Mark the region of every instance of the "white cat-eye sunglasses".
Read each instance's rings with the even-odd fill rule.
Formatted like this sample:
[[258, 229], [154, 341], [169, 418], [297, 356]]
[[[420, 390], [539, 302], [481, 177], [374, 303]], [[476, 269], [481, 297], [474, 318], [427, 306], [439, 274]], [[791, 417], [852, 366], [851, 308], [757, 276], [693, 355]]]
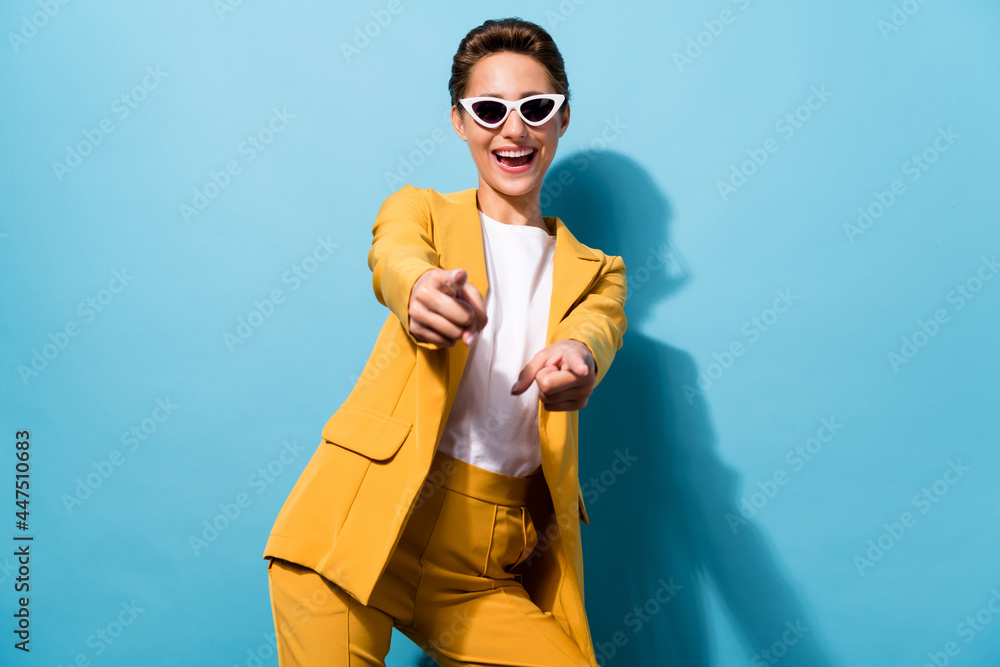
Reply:
[[512, 110], [516, 109], [518, 113], [525, 123], [534, 126], [540, 126], [552, 118], [559, 110], [565, 100], [565, 96], [561, 94], [539, 94], [526, 97], [516, 101], [509, 101], [494, 97], [478, 97], [462, 98], [458, 100], [480, 125], [492, 129], [498, 127], [504, 123]]

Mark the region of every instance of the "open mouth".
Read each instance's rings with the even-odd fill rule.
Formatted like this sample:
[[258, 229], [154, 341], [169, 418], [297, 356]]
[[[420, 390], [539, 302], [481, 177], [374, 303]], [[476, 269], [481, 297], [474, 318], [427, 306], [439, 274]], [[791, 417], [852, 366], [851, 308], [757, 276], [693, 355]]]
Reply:
[[494, 150], [493, 154], [498, 163], [502, 166], [508, 169], [514, 169], [526, 167], [532, 162], [537, 152], [536, 148], [530, 147], [516, 150]]

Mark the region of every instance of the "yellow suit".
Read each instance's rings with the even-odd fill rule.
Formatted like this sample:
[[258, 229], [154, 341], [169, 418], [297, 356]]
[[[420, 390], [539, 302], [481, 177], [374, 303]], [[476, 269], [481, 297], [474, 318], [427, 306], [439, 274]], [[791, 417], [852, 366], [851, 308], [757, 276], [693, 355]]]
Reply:
[[[311, 568], [365, 604], [390, 558], [424, 483], [459, 385], [469, 349], [461, 340], [450, 348], [416, 340], [409, 332], [408, 304], [413, 283], [430, 268], [464, 268], [471, 283], [486, 297], [488, 287], [476, 188], [448, 194], [406, 185], [385, 200], [374, 223], [372, 247], [368, 257], [376, 298], [391, 311], [381, 329], [365, 368], [348, 397], [323, 427], [321, 443], [282, 506], [264, 549], [264, 558], [277, 557]], [[597, 666], [584, 607], [580, 520], [589, 524], [578, 476], [578, 412], [548, 411], [538, 402], [542, 468], [549, 494], [535, 494], [528, 504], [539, 538], [534, 554], [519, 566], [526, 591], [543, 611], [549, 611]], [[552, 289], [546, 343], [573, 338], [589, 346], [596, 363], [596, 381], [599, 385], [621, 344], [626, 325], [623, 307], [627, 294], [623, 259], [580, 244], [558, 217], [544, 219], [556, 235]]]

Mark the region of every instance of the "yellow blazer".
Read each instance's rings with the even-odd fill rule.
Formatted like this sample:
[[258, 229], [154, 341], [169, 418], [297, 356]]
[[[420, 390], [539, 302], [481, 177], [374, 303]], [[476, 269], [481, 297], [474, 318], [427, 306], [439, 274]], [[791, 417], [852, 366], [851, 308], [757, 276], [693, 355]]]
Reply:
[[[470, 282], [486, 297], [488, 286], [476, 188], [446, 194], [407, 185], [385, 199], [374, 222], [372, 247], [368, 256], [376, 299], [390, 309], [362, 373], [349, 395], [322, 429], [322, 441], [294, 486], [279, 513], [264, 550], [264, 558], [275, 557], [308, 566], [367, 604], [376, 582], [386, 566], [418, 498], [456, 394], [469, 350], [461, 340], [450, 348], [416, 340], [409, 332], [408, 305], [412, 286], [421, 273], [432, 268], [465, 268]], [[578, 411], [548, 411], [538, 402], [542, 468], [547, 489], [532, 494], [528, 507], [539, 537], [535, 551], [513, 571], [522, 573], [522, 584], [542, 610], [551, 612], [597, 666], [584, 606], [580, 520], [589, 524], [578, 475]], [[581, 244], [558, 217], [544, 217], [556, 234], [551, 300], [545, 345], [560, 339], [576, 339], [587, 345], [595, 358], [597, 385], [608, 371], [627, 326], [623, 308], [627, 293], [624, 260]]]

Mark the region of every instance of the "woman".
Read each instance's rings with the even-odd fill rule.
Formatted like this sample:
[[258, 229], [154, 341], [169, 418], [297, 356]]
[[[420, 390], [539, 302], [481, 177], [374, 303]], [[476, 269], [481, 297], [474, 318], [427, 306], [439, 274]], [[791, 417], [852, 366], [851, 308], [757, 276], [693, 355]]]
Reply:
[[282, 507], [265, 548], [280, 665], [384, 665], [393, 626], [408, 636], [441, 665], [598, 665], [584, 610], [580, 521], [588, 523], [578, 479], [577, 413], [608, 370], [624, 334], [625, 269], [622, 259], [582, 245], [558, 218], [541, 216], [539, 202], [544, 176], [569, 121], [568, 86], [561, 56], [548, 34], [537, 25], [516, 18], [485, 22], [464, 37], [454, 58], [450, 83], [453, 128], [467, 144], [480, 175], [478, 188], [447, 194], [407, 185], [385, 200], [375, 221], [369, 259], [376, 298], [390, 309], [360, 380], [323, 429], [323, 440]]

